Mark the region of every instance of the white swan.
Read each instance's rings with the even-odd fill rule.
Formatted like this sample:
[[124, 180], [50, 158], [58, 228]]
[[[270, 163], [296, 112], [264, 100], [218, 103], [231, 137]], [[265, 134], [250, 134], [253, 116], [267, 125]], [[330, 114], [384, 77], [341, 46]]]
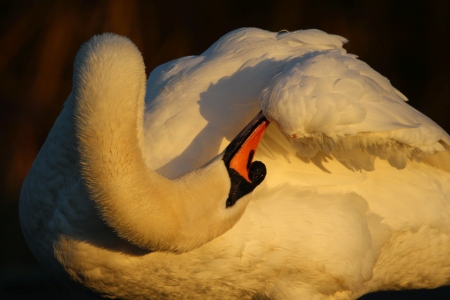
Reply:
[[[151, 74], [145, 91], [144, 67], [139, 52], [129, 40], [110, 34], [95, 37], [82, 47], [76, 58], [73, 89], [23, 185], [20, 202], [20, 218], [24, 234], [30, 248], [44, 266], [106, 297], [132, 299], [354, 299], [366, 293], [384, 289], [429, 288], [450, 284], [450, 137], [432, 121], [406, 104], [406, 98], [383, 77], [343, 49], [343, 38], [315, 30], [275, 33], [249, 28], [233, 31], [222, 38], [201, 55], [175, 60], [157, 68]], [[261, 163], [249, 163], [268, 122], [259, 114], [249, 126], [245, 126], [261, 109], [274, 124], [268, 127], [255, 156], [267, 166], [267, 177]], [[244, 126], [243, 133], [230, 142]]]

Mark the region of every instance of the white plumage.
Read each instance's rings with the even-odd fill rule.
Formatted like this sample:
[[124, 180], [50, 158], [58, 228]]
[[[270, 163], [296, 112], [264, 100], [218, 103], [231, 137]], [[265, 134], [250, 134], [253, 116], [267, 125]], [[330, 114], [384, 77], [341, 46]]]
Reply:
[[[31, 250], [44, 265], [105, 296], [134, 299], [249, 299], [354, 299], [368, 292], [387, 289], [428, 288], [449, 284], [450, 280], [450, 136], [434, 122], [408, 105], [405, 97], [382, 76], [342, 48], [345, 39], [316, 30], [274, 33], [248, 28], [234, 31], [224, 36], [201, 55], [178, 59], [156, 68], [151, 74], [145, 91], [142, 58], [129, 40], [113, 35], [103, 35], [95, 38], [82, 48], [75, 63], [74, 88], [28, 176], [22, 189], [20, 204], [21, 225]], [[214, 159], [260, 109], [272, 121], [255, 156], [267, 166], [267, 176], [261, 185], [226, 212], [202, 209], [228, 187], [221, 179], [227, 175]], [[196, 169], [181, 181], [188, 197], [152, 206], [153, 194], [177, 193], [178, 185], [164, 180], [150, 168], [171, 180]], [[183, 227], [183, 236], [189, 236], [188, 241], [176, 237], [178, 218], [165, 212], [165, 206], [173, 205], [192, 227]], [[176, 235], [166, 239], [152, 239], [161, 231]], [[196, 170], [211, 161], [208, 168]], [[148, 173], [153, 182], [144, 181]]]
[[[373, 170], [373, 160], [375, 156], [387, 160], [397, 168], [405, 168], [407, 159], [420, 159], [428, 155], [443, 151], [450, 145], [450, 138], [447, 133], [428, 118], [405, 103], [407, 99], [383, 77], [353, 55], [346, 54], [344, 49], [338, 49], [311, 53], [290, 61], [284, 68], [269, 84], [262, 97], [262, 108], [269, 118], [276, 120], [281, 130], [288, 136], [300, 156], [314, 157], [319, 150], [327, 154], [331, 153], [342, 160], [351, 168]], [[360, 160], [358, 156], [352, 158], [355, 149], [366, 149], [365, 157]]]

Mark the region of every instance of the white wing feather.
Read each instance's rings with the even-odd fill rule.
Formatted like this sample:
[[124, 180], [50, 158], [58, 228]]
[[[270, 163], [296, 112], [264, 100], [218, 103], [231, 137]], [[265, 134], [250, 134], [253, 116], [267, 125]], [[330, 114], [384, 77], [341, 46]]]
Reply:
[[277, 123], [281, 131], [287, 136], [299, 156], [313, 157], [320, 151], [331, 154], [351, 168], [372, 170], [375, 156], [386, 159], [397, 168], [405, 167], [407, 159], [420, 159], [450, 147], [450, 138], [447, 133], [429, 118], [405, 103], [406, 97], [393, 87], [389, 81], [353, 55], [347, 54], [343, 48], [306, 53], [292, 60], [274, 77], [262, 94], [261, 98], [262, 108], [267, 117]]

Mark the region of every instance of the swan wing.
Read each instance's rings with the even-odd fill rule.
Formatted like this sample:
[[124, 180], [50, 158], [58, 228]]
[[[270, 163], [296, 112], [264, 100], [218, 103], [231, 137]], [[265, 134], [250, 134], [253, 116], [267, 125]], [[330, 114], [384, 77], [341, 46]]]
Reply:
[[372, 170], [375, 157], [387, 159], [392, 166], [400, 169], [405, 167], [407, 158], [418, 160], [449, 148], [450, 138], [446, 132], [429, 118], [407, 104], [407, 98], [392, 86], [388, 80], [355, 56], [347, 53], [341, 48], [307, 53], [289, 61], [284, 67], [271, 81], [261, 95], [262, 108], [267, 117], [275, 122], [291, 143], [298, 155], [312, 158], [319, 152], [332, 155], [346, 164], [349, 168]]
[[[259, 96], [274, 76], [280, 72], [289, 60], [309, 52], [340, 48], [346, 40], [334, 35], [330, 35], [318, 30], [302, 30], [288, 33], [284, 32], [276, 33], [253, 28], [243, 28], [231, 32], [221, 38], [201, 55], [186, 57], [166, 63], [151, 72], [147, 85], [145, 124], [146, 161], [149, 166], [166, 177], [173, 178], [204, 164], [213, 156], [221, 152], [234, 137], [260, 110]], [[171, 147], [172, 141], [176, 141], [177, 147]]]

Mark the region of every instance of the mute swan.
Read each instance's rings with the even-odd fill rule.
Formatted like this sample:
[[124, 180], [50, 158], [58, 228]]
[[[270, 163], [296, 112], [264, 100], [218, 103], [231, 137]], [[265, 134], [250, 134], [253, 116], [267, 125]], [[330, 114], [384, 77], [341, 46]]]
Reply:
[[[106, 297], [132, 299], [352, 299], [373, 291], [391, 289], [431, 288], [450, 283], [450, 182], [449, 135], [431, 120], [405, 103], [406, 98], [382, 76], [342, 48], [345, 39], [316, 30], [274, 33], [252, 28], [235, 30], [224, 36], [201, 55], [182, 58], [160, 66], [151, 73], [146, 88], [144, 67], [140, 53], [128, 39], [111, 34], [94, 37], [80, 49], [75, 60], [73, 90], [24, 182], [20, 199], [20, 219], [24, 235], [31, 250], [41, 263], [49, 269]], [[248, 127], [244, 126], [256, 115]]]

